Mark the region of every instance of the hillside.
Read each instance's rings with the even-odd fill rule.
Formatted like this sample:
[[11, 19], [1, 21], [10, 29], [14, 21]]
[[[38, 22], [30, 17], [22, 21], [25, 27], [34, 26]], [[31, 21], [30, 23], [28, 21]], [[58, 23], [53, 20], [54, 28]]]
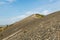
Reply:
[[38, 17], [36, 13], [36, 15], [32, 15], [22, 20], [17, 22], [10, 26], [9, 27], [9, 28], [0, 33], [0, 39], [7, 40], [60, 40], [60, 17], [59, 19], [60, 15], [60, 11], [56, 12], [55, 12], [46, 16], [42, 16], [38, 15]]
[[26, 24], [28, 22], [30, 21], [28, 20], [32, 21], [32, 20], [44, 17], [44, 15], [36, 14], [34, 14], [22, 20], [10, 25], [1, 25], [0, 28], [0, 32], [1, 32], [8, 29], [8, 31], [11, 27], [15, 27], [15, 25], [18, 26], [22, 24]]

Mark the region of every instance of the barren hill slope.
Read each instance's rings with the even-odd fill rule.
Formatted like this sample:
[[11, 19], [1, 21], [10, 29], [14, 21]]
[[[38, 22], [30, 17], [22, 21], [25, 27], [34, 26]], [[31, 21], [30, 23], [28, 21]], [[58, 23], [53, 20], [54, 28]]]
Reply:
[[[9, 26], [8, 27], [6, 30], [2, 31], [0, 34], [2, 34], [0, 35], [1, 36], [1, 38], [3, 38], [6, 37], [7, 35], [11, 35], [13, 33], [21, 29], [21, 28], [24, 28], [24, 26], [25, 26], [32, 23], [34, 23], [34, 21], [35, 21], [45, 16], [39, 14], [34, 14], [20, 21], [17, 22]], [[8, 33], [8, 34], [7, 34]], [[2, 35], [2, 36], [1, 35]], [[6, 36], [5, 35], [6, 35]]]
[[[0, 33], [0, 39], [2, 39], [2, 40], [60, 40], [60, 18], [59, 17], [60, 17], [60, 11], [57, 12], [55, 12], [40, 19], [40, 18], [35, 18], [32, 21], [30, 20], [28, 22], [26, 21], [26, 24], [25, 23], [18, 26], [18, 25], [16, 26], [16, 25], [13, 28], [12, 27], [10, 29], [8, 29], [2, 32], [2, 33]], [[18, 24], [18, 23], [17, 23]], [[20, 24], [20, 23], [19, 24]]]

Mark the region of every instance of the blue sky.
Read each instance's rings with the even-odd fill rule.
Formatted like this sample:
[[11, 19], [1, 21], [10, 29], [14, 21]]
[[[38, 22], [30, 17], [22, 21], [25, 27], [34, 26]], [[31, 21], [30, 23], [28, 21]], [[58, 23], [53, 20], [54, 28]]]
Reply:
[[26, 17], [32, 14], [39, 13], [40, 14], [47, 15], [51, 13], [56, 11], [60, 11], [60, 0], [0, 0], [0, 25], [4, 25], [13, 23], [17, 21], [21, 20]]

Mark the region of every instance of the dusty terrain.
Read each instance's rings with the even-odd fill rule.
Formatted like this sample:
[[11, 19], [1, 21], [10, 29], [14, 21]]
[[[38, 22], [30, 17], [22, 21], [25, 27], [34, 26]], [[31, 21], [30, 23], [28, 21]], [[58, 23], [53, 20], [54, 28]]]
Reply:
[[22, 20], [15, 23], [11, 25], [5, 30], [0, 33], [0, 40], [60, 40], [60, 17], [59, 19], [60, 15], [60, 11], [56, 12], [55, 12], [46, 16], [40, 16], [42, 15], [35, 16], [37, 15], [32, 15]]

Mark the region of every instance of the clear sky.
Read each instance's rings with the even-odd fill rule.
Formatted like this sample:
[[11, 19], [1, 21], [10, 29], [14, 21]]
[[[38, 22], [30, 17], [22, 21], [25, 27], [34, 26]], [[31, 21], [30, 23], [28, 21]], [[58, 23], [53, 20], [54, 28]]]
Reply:
[[60, 11], [60, 0], [0, 0], [0, 25], [3, 25], [13, 23], [22, 19], [32, 14], [37, 13], [45, 15], [52, 13], [50, 12]]

